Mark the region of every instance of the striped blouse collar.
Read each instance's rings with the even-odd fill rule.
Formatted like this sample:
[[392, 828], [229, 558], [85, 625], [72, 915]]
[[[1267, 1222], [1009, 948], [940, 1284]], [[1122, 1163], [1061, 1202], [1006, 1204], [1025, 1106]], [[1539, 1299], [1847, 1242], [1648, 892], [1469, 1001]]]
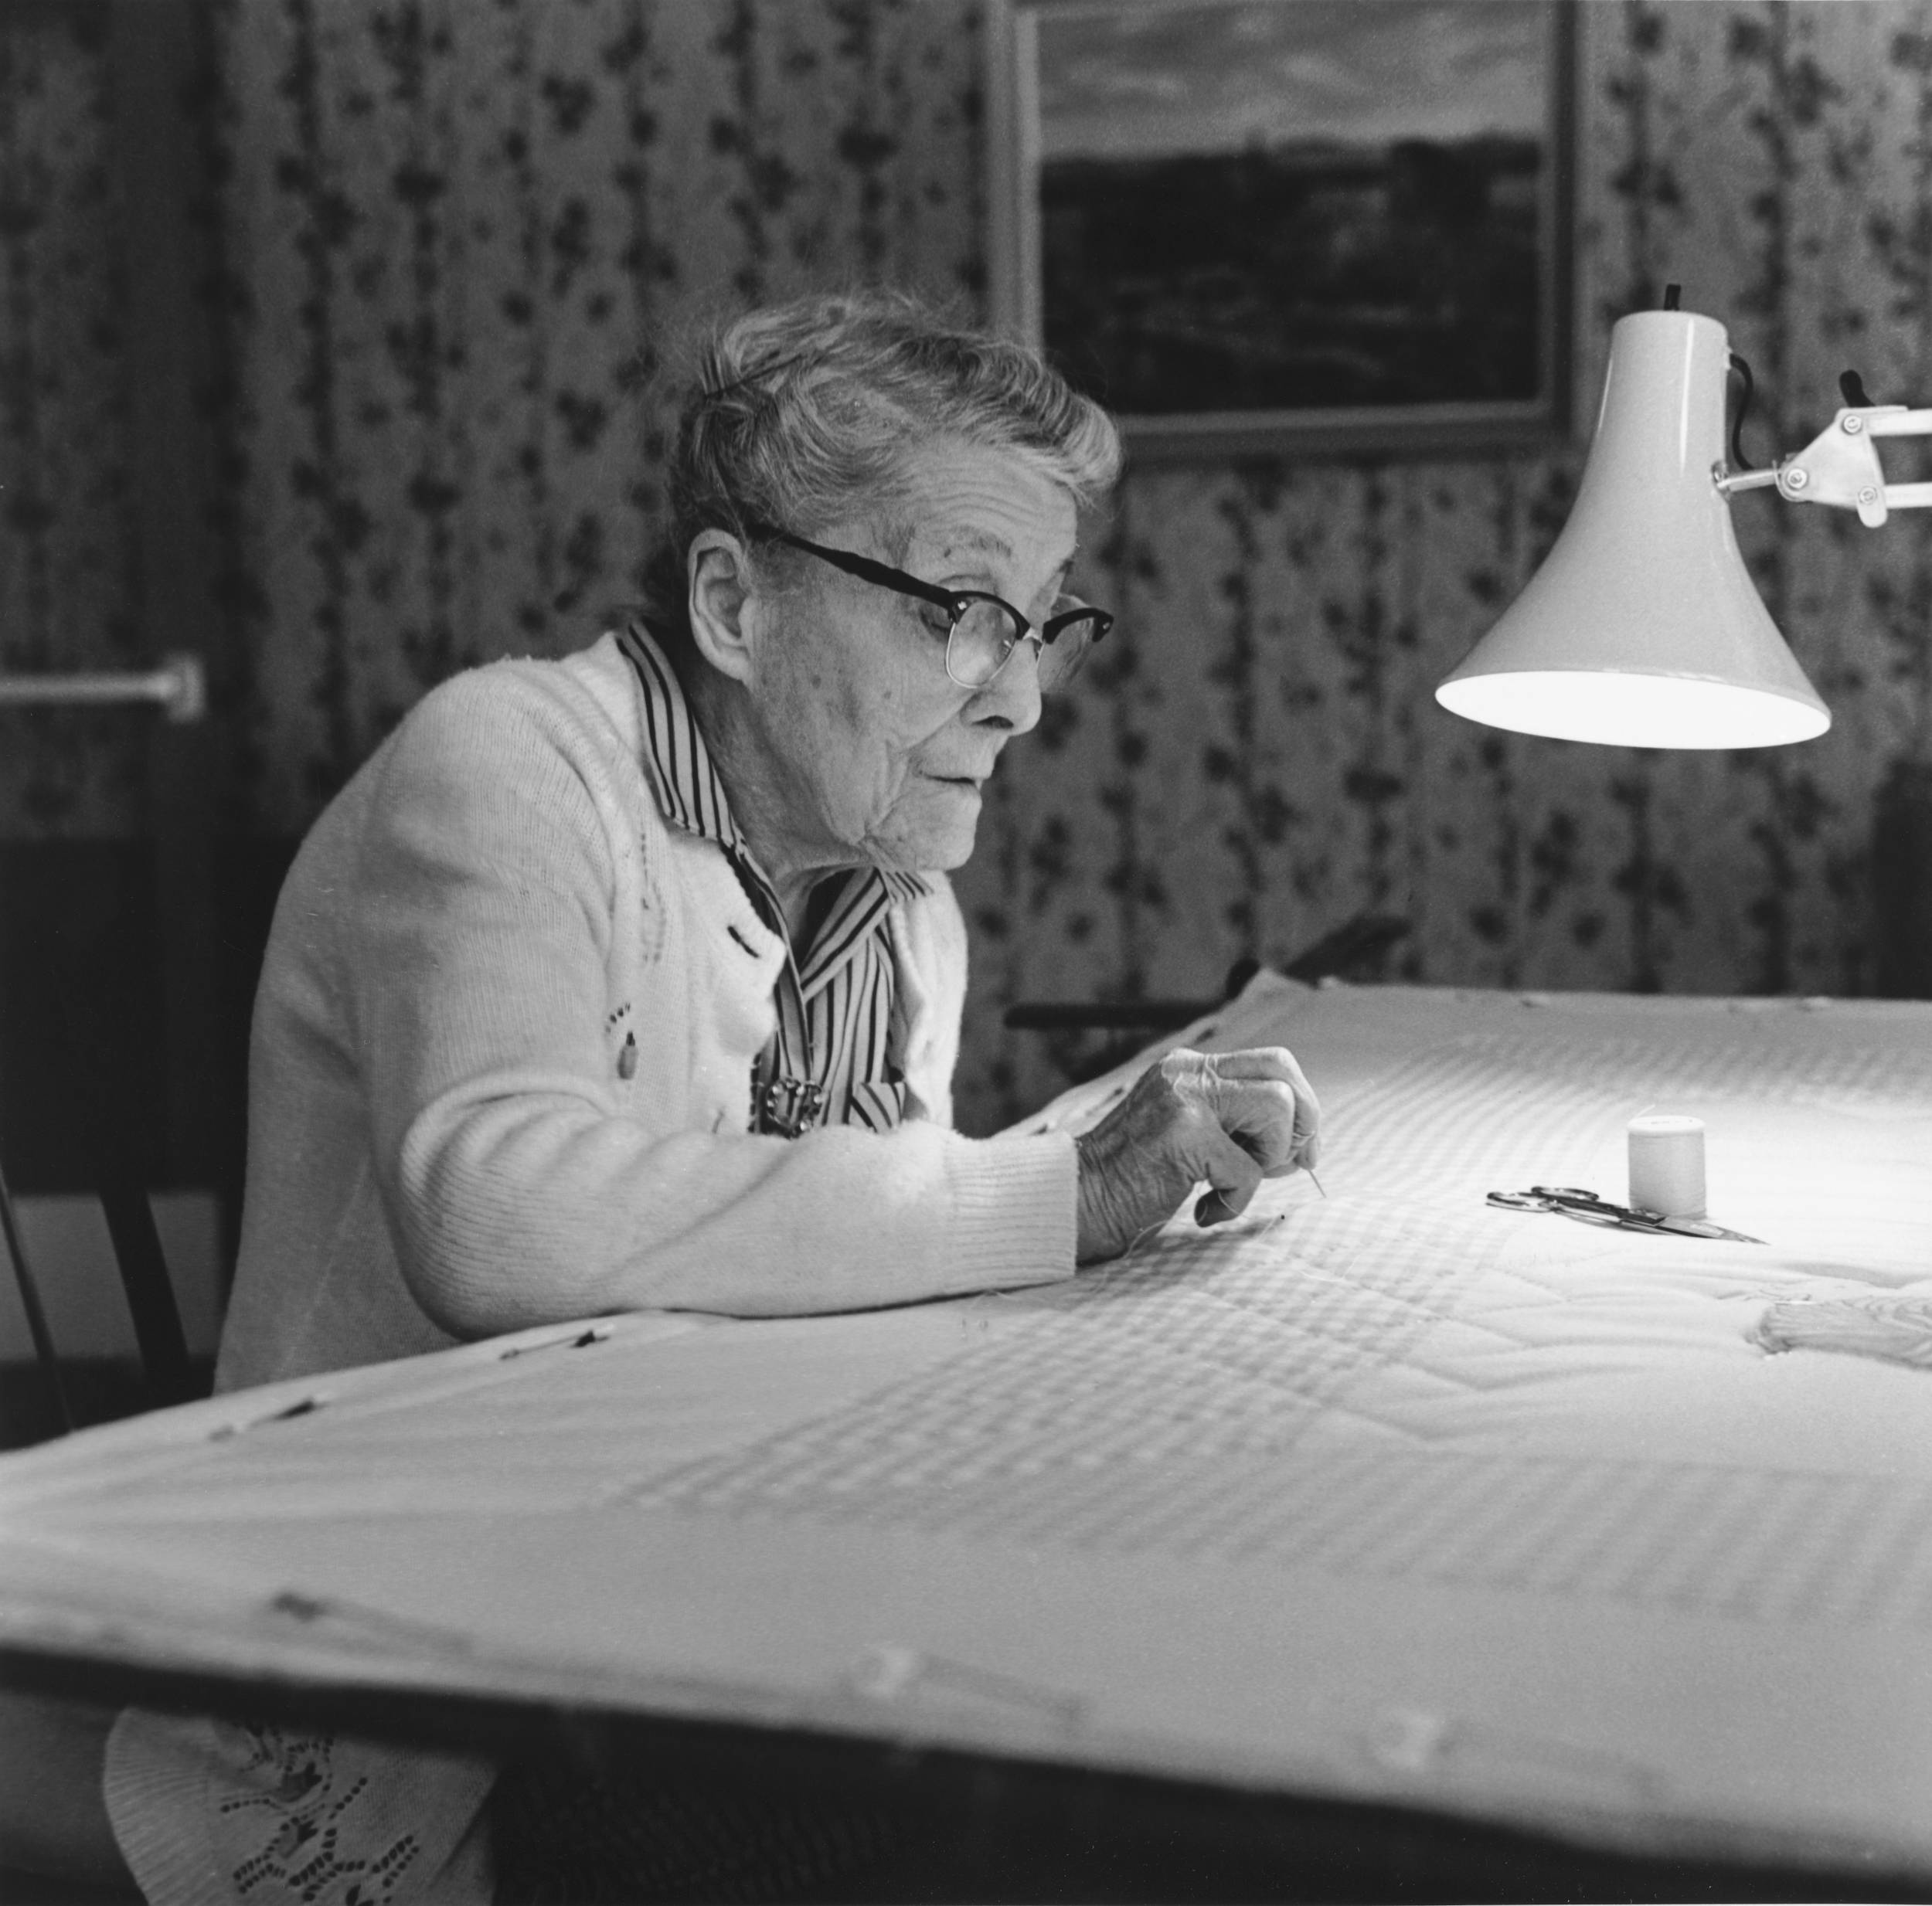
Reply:
[[[633, 619], [617, 634], [619, 646], [633, 666], [644, 693], [644, 764], [666, 819], [689, 833], [715, 841], [736, 861], [759, 874], [761, 882], [769, 888], [731, 817], [726, 793], [706, 742], [674, 670], [642, 624]], [[875, 868], [869, 870], [889, 899], [902, 902], [930, 894], [930, 885], [916, 874]], [[853, 897], [872, 882], [854, 882]]]

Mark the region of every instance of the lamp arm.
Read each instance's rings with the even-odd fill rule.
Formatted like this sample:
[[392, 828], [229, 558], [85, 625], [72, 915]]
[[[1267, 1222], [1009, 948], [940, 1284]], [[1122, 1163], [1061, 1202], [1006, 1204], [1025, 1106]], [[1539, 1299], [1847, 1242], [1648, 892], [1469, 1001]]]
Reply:
[[1844, 407], [1806, 448], [1769, 469], [1732, 473], [1721, 462], [1713, 471], [1716, 486], [1724, 494], [1755, 488], [1775, 487], [1787, 500], [1855, 509], [1866, 527], [1883, 525], [1891, 509], [1932, 507], [1932, 483], [1886, 484], [1874, 440], [1884, 437], [1932, 436], [1932, 408], [1912, 409], [1901, 406]]

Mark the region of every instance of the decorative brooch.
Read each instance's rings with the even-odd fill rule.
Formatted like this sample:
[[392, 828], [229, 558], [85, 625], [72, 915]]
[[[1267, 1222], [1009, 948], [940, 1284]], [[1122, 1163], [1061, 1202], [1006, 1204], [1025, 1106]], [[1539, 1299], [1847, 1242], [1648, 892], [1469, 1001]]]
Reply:
[[766, 1086], [760, 1096], [762, 1125], [766, 1130], [794, 1140], [816, 1123], [825, 1100], [825, 1089], [816, 1082], [781, 1075]]

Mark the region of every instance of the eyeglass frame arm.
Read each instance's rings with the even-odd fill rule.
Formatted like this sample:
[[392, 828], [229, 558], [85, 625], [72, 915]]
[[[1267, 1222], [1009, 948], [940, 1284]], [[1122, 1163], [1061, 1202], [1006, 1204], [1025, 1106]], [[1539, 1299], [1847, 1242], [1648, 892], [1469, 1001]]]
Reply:
[[1111, 629], [1116, 619], [1111, 612], [1088, 603], [1046, 619], [1036, 630], [1021, 611], [989, 591], [951, 590], [861, 555], [817, 544], [781, 528], [763, 524], [754, 526], [753, 532], [804, 551], [858, 578], [945, 609], [956, 623], [968, 604], [977, 600], [995, 602], [1019, 623], [1014, 642], [1036, 635], [1043, 645], [1054, 641], [1064, 626], [1078, 620], [1092, 620], [1097, 626], [1090, 641], [1097, 645]]
[[1932, 436], [1932, 409], [1893, 406], [1844, 407], [1805, 448], [1767, 469], [1732, 473], [1721, 460], [1713, 470], [1716, 487], [1724, 494], [1760, 488], [1775, 488], [1786, 500], [1854, 509], [1866, 527], [1880, 527], [1893, 509], [1932, 507], [1932, 482], [1887, 484], [1874, 440], [1889, 437]]

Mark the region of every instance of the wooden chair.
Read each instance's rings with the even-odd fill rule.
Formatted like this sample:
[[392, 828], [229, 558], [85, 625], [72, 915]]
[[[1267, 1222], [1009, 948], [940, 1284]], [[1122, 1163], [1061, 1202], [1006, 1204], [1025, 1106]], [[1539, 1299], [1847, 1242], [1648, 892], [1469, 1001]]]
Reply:
[[0, 1170], [0, 1229], [31, 1335], [42, 1393], [32, 1412], [39, 1435], [66, 1433], [77, 1426], [83, 1414], [92, 1420], [183, 1402], [205, 1393], [206, 1385], [189, 1354], [175, 1294], [146, 1191], [117, 1146], [111, 1149], [97, 1179], [97, 1191], [136, 1337], [140, 1371], [138, 1385], [112, 1408], [80, 1410], [49, 1324], [43, 1292], [31, 1266], [15, 1205], [3, 1172]]
[[[0, 1687], [0, 1901], [25, 1906], [139, 1906], [140, 1898], [114, 1843], [101, 1791], [102, 1756], [115, 1709], [46, 1696], [12, 1686]], [[143, 1381], [136, 1408], [185, 1400], [198, 1389], [166, 1264], [146, 1195], [126, 1174], [109, 1171], [100, 1194], [139, 1347]], [[0, 1172], [0, 1228], [28, 1322], [43, 1384], [42, 1435], [63, 1434], [77, 1427], [77, 1413], [4, 1174]]]

